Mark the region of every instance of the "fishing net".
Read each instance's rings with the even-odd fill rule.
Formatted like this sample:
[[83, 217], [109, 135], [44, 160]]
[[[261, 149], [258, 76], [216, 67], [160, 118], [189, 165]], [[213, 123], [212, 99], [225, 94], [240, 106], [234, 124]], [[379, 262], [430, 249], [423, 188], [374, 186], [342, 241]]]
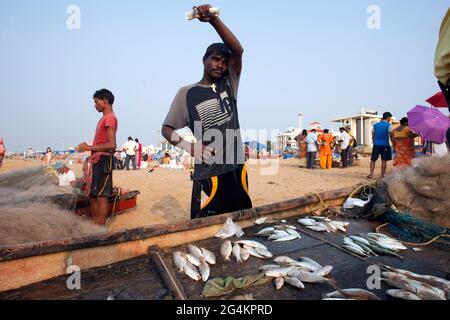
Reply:
[[448, 227], [449, 223], [450, 207], [449, 201], [450, 197], [448, 185], [449, 181], [450, 166], [448, 162], [450, 158], [426, 158], [415, 162], [414, 166], [408, 169], [395, 172], [384, 181], [378, 184], [370, 202], [358, 213], [360, 217], [378, 221], [387, 224], [386, 229], [394, 236], [405, 242], [417, 244], [430, 243], [439, 247], [450, 248], [450, 231]]
[[62, 239], [91, 234], [105, 231], [105, 229], [79, 217], [74, 214], [76, 200], [79, 193], [78, 189], [69, 187], [58, 187], [55, 172], [52, 168], [44, 167], [38, 167], [12, 171], [0, 175], [0, 247], [33, 242]]

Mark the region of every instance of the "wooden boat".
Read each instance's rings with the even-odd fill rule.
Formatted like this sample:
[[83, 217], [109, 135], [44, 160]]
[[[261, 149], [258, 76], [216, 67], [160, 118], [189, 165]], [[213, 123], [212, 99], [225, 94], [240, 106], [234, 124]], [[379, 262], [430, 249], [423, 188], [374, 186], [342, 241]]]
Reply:
[[[271, 262], [252, 258], [243, 265], [238, 265], [234, 262], [223, 262], [218, 250], [223, 240], [214, 237], [229, 216], [245, 230], [244, 239], [255, 239], [250, 236], [262, 227], [254, 224], [256, 218], [284, 219], [298, 227], [303, 239], [277, 244], [258, 238], [275, 256], [288, 255], [294, 258], [305, 255], [321, 263], [335, 266], [332, 276], [341, 288], [366, 288], [368, 266], [379, 262], [421, 273], [433, 275], [443, 278], [448, 276], [450, 255], [448, 251], [430, 247], [420, 254], [410, 250], [404, 253], [404, 260], [389, 256], [364, 258], [354, 255], [340, 247], [343, 233], [329, 234], [317, 233], [299, 226], [296, 221], [299, 217], [314, 211], [320, 201], [316, 195], [309, 195], [297, 199], [218, 216], [178, 223], [139, 228], [90, 236], [82, 238], [26, 244], [0, 249], [0, 299], [105, 299], [109, 298], [122, 299], [200, 299], [204, 283], [194, 281], [177, 271], [172, 260], [174, 250], [186, 251], [186, 244], [193, 243], [215, 252], [218, 263], [211, 267], [211, 278], [226, 276], [240, 277], [257, 273], [258, 267]], [[237, 294], [251, 293], [255, 299], [320, 299], [322, 293], [335, 291], [326, 284], [310, 285], [303, 291], [289, 287], [276, 291], [271, 283], [263, 286], [243, 290]], [[346, 188], [319, 194], [326, 205], [341, 205], [354, 189]], [[82, 290], [67, 290], [66, 281], [70, 275], [66, 274], [68, 266], [78, 266], [81, 270]], [[373, 231], [377, 224], [364, 220], [350, 221], [349, 234]], [[381, 298], [386, 298], [384, 287], [376, 292]]]

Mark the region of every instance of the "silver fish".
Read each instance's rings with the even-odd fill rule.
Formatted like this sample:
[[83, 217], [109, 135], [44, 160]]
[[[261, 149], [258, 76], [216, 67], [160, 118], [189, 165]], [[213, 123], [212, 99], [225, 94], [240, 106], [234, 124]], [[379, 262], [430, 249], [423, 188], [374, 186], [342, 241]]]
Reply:
[[369, 241], [367, 239], [360, 237], [354, 236], [350, 236], [347, 238], [350, 238], [353, 242], [360, 243], [361, 243], [367, 246], [368, 245], [370, 245]]
[[282, 267], [278, 265], [265, 265], [259, 268], [260, 271], [266, 271], [272, 269], [278, 269]]
[[185, 263], [186, 261], [182, 253], [178, 251], [173, 253], [173, 257], [174, 263], [179, 272], [183, 272], [185, 267]]
[[323, 267], [317, 262], [310, 258], [306, 257], [300, 257], [299, 259], [300, 261], [305, 262], [309, 264], [315, 268], [315, 270], [317, 270]]
[[262, 255], [264, 259], [269, 259], [273, 257], [273, 255], [269, 250], [257, 247], [258, 248], [254, 248], [256, 252], [260, 255]]
[[197, 281], [201, 280], [202, 278], [200, 274], [197, 270], [195, 266], [186, 261], [184, 270], [185, 274], [194, 280]]
[[201, 262], [200, 263], [200, 259], [199, 259], [193, 255], [189, 253], [187, 254], [185, 254], [185, 258], [193, 265], [197, 267], [199, 267]]
[[201, 277], [204, 283], [205, 282], [208, 280], [208, 279], [210, 275], [210, 268], [207, 262], [203, 259], [201, 259], [201, 263], [199, 269], [200, 269]]
[[317, 225], [310, 226], [306, 226], [306, 228], [307, 228], [314, 231], [319, 232], [326, 232], [324, 231], [328, 232], [328, 230], [325, 226], [317, 224]]
[[318, 223], [314, 220], [312, 219], [302, 218], [304, 219], [300, 219], [299, 218], [298, 223], [304, 226], [313, 226], [317, 224]]
[[231, 241], [227, 240], [221, 246], [220, 250], [221, 254], [225, 261], [229, 261], [232, 253], [232, 245]]
[[270, 227], [266, 228], [265, 228], [259, 231], [256, 235], [269, 235], [276, 230], [274, 229], [276, 228]]
[[397, 289], [390, 289], [385, 292], [392, 297], [399, 299], [408, 300], [423, 300], [423, 299], [411, 292], [405, 290]]
[[240, 248], [240, 255], [243, 262], [247, 261], [250, 257], [250, 253], [244, 248]]
[[408, 278], [407, 276], [396, 273], [390, 272], [382, 272], [382, 275], [384, 278], [399, 282], [403, 282], [405, 284], [403, 287], [398, 289], [406, 289], [406, 290], [414, 293], [420, 297], [429, 300], [446, 300], [446, 295], [444, 291], [440, 289], [419, 281], [413, 280]]
[[301, 236], [296, 230], [292, 229], [286, 229], [286, 231], [288, 234], [295, 235], [299, 238], [301, 238]]
[[285, 264], [294, 263], [298, 262], [298, 261], [291, 258], [287, 256], [280, 256], [278, 257], [277, 257], [273, 260], [277, 263], [281, 263]]
[[360, 247], [355, 244], [351, 246], [352, 245], [345, 245], [344, 243], [343, 247], [349, 251], [358, 255], [366, 257], [368, 256], [366, 252]]
[[267, 247], [258, 242], [250, 240], [241, 240], [236, 242], [236, 243], [242, 245], [247, 245], [251, 247], [258, 248], [266, 249], [267, 251]]
[[315, 271], [314, 270], [314, 274], [320, 276], [325, 277], [330, 274], [333, 268], [333, 266], [327, 265]]
[[236, 259], [237, 263], [243, 263], [240, 252], [241, 248], [240, 248], [239, 244], [235, 243], [233, 247], [232, 252], [234, 256]]
[[307, 218], [320, 222], [324, 221], [327, 222], [331, 222], [332, 220], [326, 217], [318, 216], [310, 216]]
[[265, 271], [265, 275], [268, 277], [278, 278], [279, 277], [284, 277], [294, 268], [292, 267], [279, 267], [281, 268], [273, 269], [269, 269]]
[[275, 239], [274, 242], [285, 242], [295, 240], [299, 238], [299, 236], [297, 235], [289, 235], [287, 236]]
[[203, 248], [201, 248], [202, 253], [204, 258], [207, 263], [211, 265], [215, 265], [216, 263], [216, 258], [214, 254], [214, 253], [207, 249]]
[[301, 281], [307, 283], [327, 283], [331, 281], [331, 280], [321, 276], [317, 275], [313, 273], [308, 272], [300, 271], [298, 275], [296, 277]]
[[275, 240], [289, 236], [290, 234], [285, 231], [275, 231], [277, 232], [273, 232], [268, 238], [268, 240]]
[[274, 281], [276, 289], [279, 290], [283, 287], [284, 283], [285, 282], [283, 277], [277, 277], [279, 278], [275, 278]]
[[[256, 249], [252, 247], [245, 245], [243, 247], [251, 256], [261, 259], [266, 259], [265, 256], [262, 255], [258, 253]], [[261, 248], [260, 250], [262, 250]]]
[[341, 293], [347, 298], [349, 298], [359, 300], [380, 300], [379, 297], [374, 294], [373, 293], [366, 290], [354, 288], [349, 288], [351, 289], [344, 289], [340, 290], [340, 294]]
[[305, 287], [301, 280], [295, 277], [292, 277], [286, 276], [284, 279], [285, 282], [294, 287], [300, 289], [304, 289]]
[[194, 245], [190, 244], [188, 246], [188, 250], [191, 254], [199, 259], [204, 257], [202, 252], [201, 249]]

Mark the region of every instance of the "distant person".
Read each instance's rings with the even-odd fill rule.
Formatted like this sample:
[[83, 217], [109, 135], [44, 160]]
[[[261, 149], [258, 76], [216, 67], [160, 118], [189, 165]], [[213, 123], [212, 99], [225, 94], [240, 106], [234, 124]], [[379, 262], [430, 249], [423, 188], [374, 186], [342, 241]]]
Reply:
[[143, 145], [140, 143], [138, 138], [136, 138], [135, 141], [138, 145], [138, 148], [136, 156], [137, 158], [137, 169], [140, 169], [141, 167], [141, 165], [143, 154], [142, 155]]
[[392, 131], [391, 135], [392, 135], [391, 139], [393, 143], [393, 147], [395, 150], [395, 156], [393, 162], [394, 167], [401, 168], [408, 167], [412, 165], [412, 161], [416, 156], [414, 139], [418, 136], [408, 127], [408, 118], [405, 117], [400, 120], [400, 125], [396, 129]]
[[51, 163], [53, 158], [53, 153], [51, 148], [49, 147], [48, 146], [46, 153], [44, 157], [44, 161], [46, 165], [46, 166], [50, 166]]
[[94, 222], [101, 225], [105, 225], [107, 220], [109, 205], [109, 198], [113, 192], [113, 155], [116, 149], [116, 134], [118, 126], [118, 122], [113, 110], [114, 96], [109, 90], [103, 89], [96, 92], [93, 96], [96, 110], [103, 114], [97, 125], [96, 132], [92, 146], [84, 142], [77, 147], [78, 152], [90, 151], [91, 155], [87, 160], [89, 165], [84, 167], [88, 167], [84, 172], [84, 184], [85, 191], [90, 198], [91, 207]]
[[449, 8], [443, 20], [440, 28], [438, 45], [437, 46], [435, 56], [435, 75], [438, 80], [439, 85], [446, 98], [449, 112], [450, 112], [450, 8]]
[[54, 169], [58, 172], [58, 181], [59, 179], [58, 185], [62, 187], [69, 187], [67, 186], [75, 187], [76, 183], [76, 177], [73, 171], [68, 168], [65, 162], [59, 161], [53, 165]]
[[349, 155], [348, 157], [350, 142], [351, 144], [351, 138], [347, 131], [346, 127], [341, 127], [340, 130], [341, 135], [340, 136], [340, 140], [341, 156], [342, 168], [346, 168], [348, 167], [348, 163]]
[[317, 154], [318, 149], [317, 142], [318, 142], [317, 138], [316, 129], [313, 129], [307, 136], [306, 140], [308, 153], [307, 154], [307, 168], [312, 170], [315, 166], [315, 162]]
[[353, 166], [354, 160], [354, 153], [356, 146], [357, 148], [357, 143], [356, 139], [352, 133], [351, 128], [352, 127], [347, 126], [345, 128], [350, 137], [350, 142], [348, 148], [348, 164], [349, 166]]
[[300, 167], [302, 168], [306, 168], [307, 166], [308, 149], [306, 139], [308, 135], [308, 133], [306, 129], [304, 129], [301, 134], [297, 136], [294, 138], [297, 142], [299, 147], [299, 151]]
[[332, 168], [333, 160], [333, 148], [334, 140], [335, 140], [334, 136], [330, 134], [328, 129], [325, 129], [323, 133], [324, 134], [319, 135], [318, 138], [318, 142], [320, 150], [320, 167], [323, 169], [330, 169]]
[[126, 154], [125, 163], [125, 168], [128, 172], [129, 171], [129, 167], [130, 161], [131, 160], [133, 167], [134, 170], [137, 170], [136, 157], [136, 153], [139, 147], [138, 144], [134, 141], [132, 137], [128, 137], [128, 142], [123, 145], [122, 147]]
[[116, 151], [114, 154], [114, 159], [113, 157], [114, 165], [114, 169], [117, 170], [122, 170], [123, 168], [123, 162], [122, 155], [121, 151]]
[[387, 162], [392, 160], [392, 150], [389, 142], [391, 135], [393, 129], [391, 124], [392, 118], [392, 114], [389, 112], [385, 112], [383, 115], [382, 120], [374, 125], [372, 132], [373, 148], [371, 159], [369, 179], [373, 179], [376, 162], [379, 158], [381, 156], [382, 163], [381, 168], [381, 180], [385, 177], [387, 166]]
[[250, 158], [251, 150], [249, 143], [245, 143], [244, 147], [245, 155], [245, 159], [247, 162]]
[[0, 168], [2, 167], [2, 163], [5, 155], [6, 153], [6, 147], [5, 147], [3, 138], [0, 137]]

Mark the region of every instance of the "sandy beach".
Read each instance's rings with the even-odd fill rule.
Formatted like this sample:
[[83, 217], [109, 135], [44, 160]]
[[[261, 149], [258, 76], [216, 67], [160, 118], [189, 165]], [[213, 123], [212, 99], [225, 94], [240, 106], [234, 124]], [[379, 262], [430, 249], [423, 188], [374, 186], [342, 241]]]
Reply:
[[[147, 174], [148, 170], [143, 169], [139, 171], [114, 171], [113, 184], [127, 190], [138, 190], [142, 193], [138, 197], [138, 204], [137, 208], [118, 216], [114, 217], [108, 221], [108, 229], [113, 230], [128, 229], [136, 227], [186, 220], [190, 218], [190, 204], [192, 184], [188, 171], [173, 171], [162, 168], [156, 168], [153, 173]], [[261, 160], [257, 163], [248, 163], [248, 170], [250, 194], [254, 207], [299, 197], [312, 192], [318, 192], [352, 186], [365, 181], [368, 174], [370, 162], [368, 158], [362, 158], [358, 166], [345, 169], [336, 168], [329, 170], [323, 170], [317, 169], [311, 170], [300, 168], [297, 160]], [[19, 160], [5, 160], [0, 172], [6, 172], [11, 170], [42, 165], [42, 161], [32, 160], [27, 161]], [[72, 168], [77, 177], [81, 177], [81, 164], [75, 164]], [[379, 175], [379, 162], [375, 174]]]

